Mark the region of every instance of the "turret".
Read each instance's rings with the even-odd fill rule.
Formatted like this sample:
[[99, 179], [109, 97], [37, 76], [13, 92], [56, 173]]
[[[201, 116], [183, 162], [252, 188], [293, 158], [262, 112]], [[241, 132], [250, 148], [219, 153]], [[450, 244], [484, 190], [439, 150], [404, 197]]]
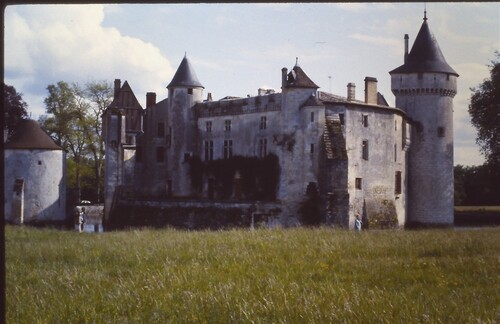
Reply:
[[191, 190], [189, 181], [187, 160], [196, 152], [196, 133], [195, 104], [203, 101], [202, 97], [204, 88], [198, 79], [194, 70], [186, 56], [185, 55], [168, 87], [168, 100], [169, 104], [168, 115], [168, 129], [171, 145], [168, 152], [168, 169], [169, 179], [167, 179], [167, 191], [177, 196], [186, 196], [190, 194]]
[[408, 225], [452, 225], [454, 220], [453, 211], [454, 202], [453, 169], [453, 98], [456, 93], [456, 82], [458, 75], [447, 63], [435, 38], [430, 31], [425, 13], [423, 23], [410, 52], [407, 52], [408, 44], [408, 38], [405, 34], [405, 51], [404, 64], [390, 72], [392, 91], [396, 98], [396, 107], [400, 108], [405, 111], [410, 120], [412, 127], [412, 143], [409, 151], [408, 162]]

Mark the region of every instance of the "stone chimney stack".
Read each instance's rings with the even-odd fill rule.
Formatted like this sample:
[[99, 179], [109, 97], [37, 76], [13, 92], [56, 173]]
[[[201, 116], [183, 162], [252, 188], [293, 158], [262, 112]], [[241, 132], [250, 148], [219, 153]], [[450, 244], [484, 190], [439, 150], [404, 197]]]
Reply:
[[115, 79], [114, 82], [114, 98], [117, 98], [118, 96], [119, 91], [121, 87], [121, 80], [119, 79]]
[[156, 103], [156, 93], [152, 92], [147, 92], [146, 97], [146, 108], [149, 108], [155, 105]]
[[354, 100], [355, 100], [355, 87], [356, 87], [354, 83], [348, 83], [347, 86], [347, 100], [351, 101]]
[[210, 91], [207, 96], [207, 101], [213, 101], [212, 97], [212, 93]]
[[408, 46], [409, 46], [408, 44], [409, 38], [408, 34], [405, 34], [404, 37], [404, 64], [408, 63], [407, 62], [408, 52]]
[[365, 80], [365, 103], [370, 104], [377, 104], [377, 79], [373, 77], [365, 77], [364, 82]]
[[286, 67], [282, 68], [282, 89], [286, 87], [287, 83], [287, 73], [288, 71]]

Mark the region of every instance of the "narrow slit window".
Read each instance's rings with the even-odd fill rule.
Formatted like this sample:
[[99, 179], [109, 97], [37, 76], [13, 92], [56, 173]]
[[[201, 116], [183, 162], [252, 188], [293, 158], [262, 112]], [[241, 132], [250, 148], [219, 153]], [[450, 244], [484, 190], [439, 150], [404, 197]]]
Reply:
[[356, 178], [355, 181], [355, 188], [359, 190], [363, 189], [362, 188], [362, 178]]
[[395, 194], [401, 194], [402, 190], [402, 176], [401, 171], [396, 171], [395, 176]]
[[364, 127], [368, 127], [368, 115], [363, 115], [363, 125]]
[[362, 143], [362, 158], [365, 160], [369, 160], [369, 145], [368, 140], [364, 140]]

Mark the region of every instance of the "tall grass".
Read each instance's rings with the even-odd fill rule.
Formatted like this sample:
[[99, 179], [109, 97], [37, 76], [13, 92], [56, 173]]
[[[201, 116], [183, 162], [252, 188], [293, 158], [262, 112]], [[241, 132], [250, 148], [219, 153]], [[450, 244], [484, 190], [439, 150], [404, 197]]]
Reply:
[[195, 232], [145, 229], [100, 234], [65, 232], [54, 230], [6, 226], [6, 317], [8, 323], [86, 323], [221, 322], [292, 323], [359, 322], [409, 323], [416, 322], [449, 323], [494, 322], [499, 320], [498, 300], [499, 246], [500, 228], [475, 230], [377, 231], [357, 233], [327, 229], [245, 230]]

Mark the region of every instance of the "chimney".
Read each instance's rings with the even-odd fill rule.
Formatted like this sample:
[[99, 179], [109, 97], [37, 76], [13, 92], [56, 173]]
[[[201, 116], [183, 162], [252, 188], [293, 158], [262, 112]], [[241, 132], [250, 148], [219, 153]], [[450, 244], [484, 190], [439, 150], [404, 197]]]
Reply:
[[365, 103], [370, 104], [377, 104], [377, 79], [373, 77], [365, 77], [364, 82], [365, 80]]
[[350, 100], [355, 100], [355, 84], [353, 83], [348, 83], [347, 86], [347, 100], [352, 101]]
[[211, 92], [209, 92], [207, 96], [207, 100], [205, 101], [213, 101]]
[[409, 38], [408, 34], [405, 34], [404, 37], [404, 64], [408, 63], [407, 62], [408, 52], [408, 42]]
[[147, 92], [146, 97], [146, 108], [149, 108], [155, 105], [156, 103], [156, 93], [152, 92]]
[[114, 82], [114, 98], [117, 98], [118, 96], [119, 91], [121, 87], [121, 80], [119, 79], [115, 79]]
[[287, 69], [288, 68], [284, 67], [282, 69], [282, 89], [286, 87], [287, 83]]

